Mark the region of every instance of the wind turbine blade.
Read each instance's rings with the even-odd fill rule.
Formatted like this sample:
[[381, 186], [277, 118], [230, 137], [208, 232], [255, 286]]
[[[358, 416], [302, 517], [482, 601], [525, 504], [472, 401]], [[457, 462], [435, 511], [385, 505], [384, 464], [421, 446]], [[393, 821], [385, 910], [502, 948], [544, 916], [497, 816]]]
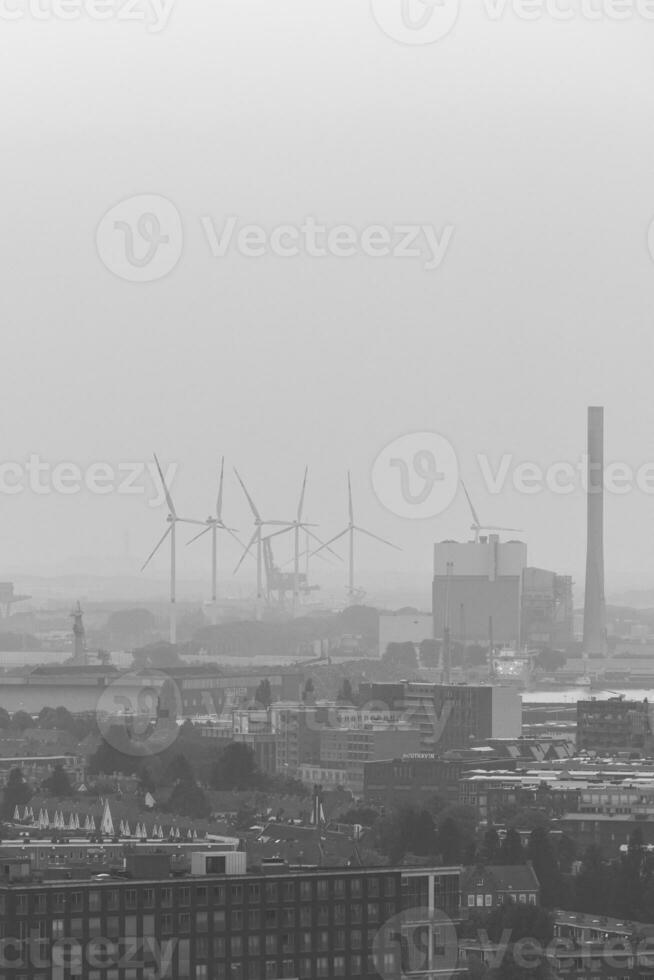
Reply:
[[336, 541], [348, 534], [350, 529], [348, 527], [328, 541], [315, 551], [311, 553], [310, 557], [317, 555], [321, 552], [326, 549], [332, 544]]
[[148, 565], [168, 536], [172, 530], [172, 525], [173, 524], [169, 525], [164, 533], [152, 551], [143, 565], [140, 571], [144, 571]]
[[327, 550], [330, 553], [340, 561], [343, 561], [342, 557], [324, 542], [315, 534], [307, 529], [305, 525], [305, 531], [306, 535], [321, 545], [321, 549]]
[[349, 470], [347, 475], [348, 489], [348, 498], [349, 514], [349, 518], [350, 524], [353, 524], [353, 504], [352, 499], [351, 476]]
[[507, 527], [491, 526], [482, 526], [479, 530], [492, 531], [498, 531], [511, 532], [522, 533], [524, 529], [511, 528]]
[[309, 466], [305, 467], [304, 476], [300, 498], [298, 507], [297, 516], [297, 521], [300, 525], [302, 521], [302, 515], [304, 504], [305, 494], [307, 482], [308, 474], [308, 467]]
[[268, 535], [263, 538], [264, 541], [269, 541], [273, 538], [289, 533], [290, 531], [294, 529], [294, 525], [290, 525]]
[[224, 455], [221, 460], [221, 468], [220, 473], [218, 497], [217, 496], [216, 514], [218, 521], [222, 520], [223, 487], [224, 481]]
[[398, 546], [389, 541], [362, 528], [355, 525], [354, 528], [355, 530], [368, 536], [395, 549], [396, 550], [401, 551], [402, 549]]
[[246, 546], [243, 543], [234, 532], [234, 529], [229, 528], [224, 526], [220, 529], [225, 531], [238, 543], [241, 548], [245, 549]]
[[212, 529], [212, 525], [209, 525], [202, 531], [187, 542], [187, 547], [202, 537], [206, 534]]
[[154, 454], [154, 458], [160, 479], [163, 487], [166, 500], [170, 513], [175, 517], [177, 516], [172, 498], [169, 491], [164, 478], [163, 472], [156, 454]]
[[462, 486], [470, 508], [476, 528], [480, 528], [481, 526], [479, 519], [465, 484], [462, 478], [460, 481]]
[[235, 474], [242, 488], [253, 514], [256, 520], [260, 522], [261, 520], [259, 513], [246, 487], [237, 470], [234, 469]]
[[250, 554], [250, 550], [257, 539], [260, 529], [256, 528], [237, 565], [234, 571], [234, 575], [238, 572], [242, 564], [246, 557]]

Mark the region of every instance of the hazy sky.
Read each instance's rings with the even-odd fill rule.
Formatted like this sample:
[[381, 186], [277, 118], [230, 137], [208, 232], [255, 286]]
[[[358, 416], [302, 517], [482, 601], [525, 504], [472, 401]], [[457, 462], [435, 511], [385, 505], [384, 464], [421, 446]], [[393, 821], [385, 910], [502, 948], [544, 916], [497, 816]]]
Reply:
[[[361, 523], [403, 546], [402, 555], [365, 543], [360, 556], [363, 567], [430, 572], [432, 541], [466, 536], [471, 518], [462, 495], [441, 515], [415, 522], [388, 512], [372, 492], [371, 465], [385, 445], [408, 432], [435, 431], [450, 439], [483, 519], [524, 529], [532, 563], [581, 576], [585, 543], [584, 493], [527, 495], [510, 486], [492, 496], [480, 475], [476, 454], [522, 462], [577, 461], [584, 450], [586, 405], [606, 406], [607, 458], [636, 466], [654, 459], [653, 336], [654, 264], [648, 250], [648, 227], [654, 216], [654, 21], [589, 19], [524, 21], [509, 11], [497, 21], [467, 0], [451, 34], [434, 44], [407, 46], [388, 37], [376, 23], [367, 0], [178, 0], [164, 29], [153, 34], [142, 21], [36, 20], [27, 0], [5, 1], [3, 11], [22, 3], [24, 17], [0, 23], [3, 194], [1, 387], [5, 418], [1, 460], [21, 467], [32, 453], [51, 464], [146, 461], [153, 450], [180, 467], [173, 488], [179, 511], [205, 518], [214, 503], [218, 457], [238, 466], [267, 516], [292, 517], [305, 462], [311, 467], [306, 514], [331, 535], [346, 523], [345, 471], [351, 467]], [[152, 509], [144, 495], [36, 493], [0, 494], [1, 575], [54, 566], [75, 555], [122, 555], [127, 529], [134, 558], [146, 555], [164, 524], [166, 508]], [[212, 255], [200, 219], [209, 217], [219, 231], [231, 214], [243, 225], [302, 225], [308, 215], [328, 225], [453, 228], [443, 263], [429, 271], [418, 258], [276, 256]], [[182, 215], [184, 246], [178, 264], [163, 280], [127, 282], [106, 269], [96, 250], [96, 229], [106, 211], [126, 198], [162, 194]], [[654, 584], [654, 496], [637, 490], [607, 500], [607, 583]], [[230, 475], [224, 515], [247, 534], [249, 517]], [[205, 568], [205, 553], [188, 551], [181, 559], [181, 575]], [[148, 574], [164, 575], [165, 555]]]

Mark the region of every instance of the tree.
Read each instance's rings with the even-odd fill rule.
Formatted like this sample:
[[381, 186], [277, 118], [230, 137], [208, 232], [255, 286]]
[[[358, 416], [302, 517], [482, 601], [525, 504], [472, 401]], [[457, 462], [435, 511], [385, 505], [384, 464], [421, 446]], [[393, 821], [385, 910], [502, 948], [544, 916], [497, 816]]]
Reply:
[[520, 835], [515, 828], [509, 828], [502, 843], [497, 863], [507, 865], [523, 864], [525, 860], [525, 854]]
[[382, 661], [395, 666], [417, 671], [419, 666], [415, 647], [413, 643], [409, 642], [403, 643], [389, 643], [383, 656]]
[[197, 818], [204, 818], [210, 816], [211, 808], [204, 793], [192, 777], [177, 781], [168, 802], [168, 809], [177, 814]]
[[20, 768], [14, 768], [10, 771], [3, 795], [3, 814], [6, 819], [12, 820], [16, 806], [26, 805], [32, 797], [32, 792], [30, 786], [26, 781]]
[[611, 876], [605, 864], [600, 848], [592, 844], [585, 852], [582, 859], [580, 871], [575, 881], [575, 907], [581, 911], [596, 914], [605, 914], [607, 897], [610, 890]]
[[6, 709], [0, 706], [0, 729], [8, 729], [11, 725], [11, 717]]
[[75, 791], [71, 784], [69, 777], [62, 765], [57, 764], [49, 778], [44, 781], [43, 788], [50, 794], [56, 797], [67, 798], [75, 795]]
[[499, 835], [495, 827], [490, 825], [484, 833], [481, 859], [483, 864], [493, 864], [497, 863], [499, 856], [501, 847], [500, 842]]
[[532, 861], [535, 872], [541, 886], [541, 903], [547, 908], [555, 908], [559, 903], [562, 892], [562, 881], [549, 835], [546, 829], [537, 826], [531, 833], [528, 849], [528, 857]]
[[264, 678], [257, 687], [255, 694], [255, 702], [265, 708], [269, 708], [273, 701], [273, 698], [271, 684], [268, 678]]
[[345, 704], [354, 704], [354, 695], [351, 682], [349, 678], [345, 677], [343, 680], [337, 696], [337, 700]]
[[450, 817], [442, 821], [438, 829], [437, 842], [437, 849], [441, 856], [442, 860], [445, 865], [455, 865], [461, 863], [463, 855], [463, 847], [464, 843], [460, 825]]
[[31, 716], [27, 713], [25, 711], [19, 710], [12, 715], [11, 726], [13, 730], [23, 731], [34, 727], [34, 722]]
[[261, 776], [253, 752], [248, 745], [238, 742], [230, 742], [222, 751], [212, 767], [211, 782], [213, 787], [220, 790], [249, 789], [255, 788], [260, 784]]

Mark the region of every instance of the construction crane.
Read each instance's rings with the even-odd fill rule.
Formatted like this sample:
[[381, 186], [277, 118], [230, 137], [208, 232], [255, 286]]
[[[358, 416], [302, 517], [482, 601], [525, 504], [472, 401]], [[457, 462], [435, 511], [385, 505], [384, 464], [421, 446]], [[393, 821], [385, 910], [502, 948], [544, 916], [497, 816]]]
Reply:
[[480, 531], [500, 531], [521, 533], [522, 529], [484, 525], [480, 521], [464, 482], [461, 480], [461, 484], [468, 502], [473, 517], [473, 521], [471, 528], [475, 535], [474, 539], [475, 543], [479, 543]]

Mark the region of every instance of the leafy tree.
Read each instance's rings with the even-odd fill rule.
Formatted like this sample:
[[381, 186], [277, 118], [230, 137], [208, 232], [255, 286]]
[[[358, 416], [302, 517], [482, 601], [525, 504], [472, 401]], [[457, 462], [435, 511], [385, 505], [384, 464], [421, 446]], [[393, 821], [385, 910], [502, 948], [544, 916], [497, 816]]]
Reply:
[[495, 827], [490, 825], [484, 834], [481, 859], [484, 864], [496, 864], [499, 858], [501, 847], [499, 835]]
[[520, 835], [517, 830], [513, 828], [509, 828], [502, 843], [498, 857], [497, 863], [507, 865], [523, 864], [525, 860], [525, 854]]
[[543, 827], [537, 827], [531, 832], [528, 850], [528, 857], [532, 861], [535, 872], [541, 886], [541, 903], [547, 908], [553, 908], [558, 905], [562, 892], [562, 881], [548, 832]]
[[120, 642], [131, 643], [139, 642], [156, 628], [156, 621], [154, 615], [147, 609], [134, 608], [136, 609], [119, 610], [110, 614], [106, 623], [106, 631]]
[[215, 789], [228, 790], [239, 789], [243, 790], [256, 788], [261, 783], [261, 775], [256, 763], [254, 754], [250, 747], [241, 742], [230, 742], [222, 751], [212, 767], [211, 780], [212, 785]]
[[64, 798], [68, 798], [75, 795], [75, 791], [71, 783], [68, 775], [61, 764], [55, 766], [51, 775], [44, 782], [43, 787], [47, 792], [56, 797]]
[[340, 689], [337, 696], [337, 700], [345, 704], [354, 704], [354, 694], [351, 682], [349, 678], [345, 677], [342, 682]]
[[606, 910], [607, 896], [610, 891], [611, 875], [603, 859], [601, 849], [595, 845], [591, 845], [585, 852], [582, 859], [581, 868], [575, 882], [575, 907], [582, 911], [595, 914], [604, 914]]
[[0, 706], [0, 729], [8, 729], [11, 725], [11, 717], [6, 709]]
[[20, 768], [14, 768], [10, 771], [3, 795], [3, 814], [6, 819], [12, 820], [16, 806], [26, 805], [32, 797], [32, 791], [29, 785], [25, 779]]
[[34, 722], [31, 716], [27, 713], [25, 711], [19, 710], [12, 715], [11, 726], [12, 730], [22, 731], [34, 727]]
[[273, 698], [271, 684], [268, 678], [264, 678], [257, 687], [255, 694], [255, 702], [265, 708], [269, 708], [273, 701]]
[[419, 665], [415, 647], [413, 643], [409, 642], [403, 643], [389, 643], [382, 658], [383, 662], [391, 664], [396, 667], [406, 668], [408, 670], [418, 670]]
[[177, 814], [197, 818], [207, 818], [210, 814], [211, 808], [204, 793], [192, 777], [178, 780], [168, 801], [167, 808]]
[[442, 860], [445, 865], [455, 865], [462, 862], [464, 846], [464, 840], [460, 825], [450, 817], [446, 817], [439, 826], [437, 838], [437, 850], [440, 854]]

